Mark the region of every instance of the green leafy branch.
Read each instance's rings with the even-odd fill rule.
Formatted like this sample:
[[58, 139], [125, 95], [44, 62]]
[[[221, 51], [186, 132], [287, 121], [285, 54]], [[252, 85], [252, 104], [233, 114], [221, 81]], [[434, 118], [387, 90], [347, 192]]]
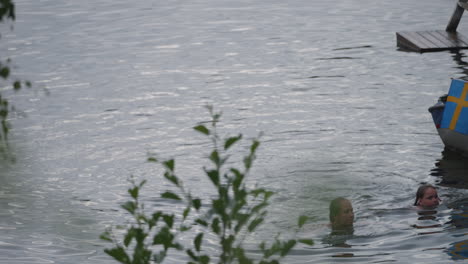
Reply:
[[[208, 107], [211, 117], [210, 127], [200, 124], [194, 127], [196, 131], [208, 137], [213, 143], [213, 147], [209, 153], [208, 157], [210, 165], [202, 169], [208, 178], [216, 194], [211, 200], [205, 203], [185, 189], [180, 179], [175, 172], [175, 160], [160, 161], [152, 156], [147, 161], [157, 163], [165, 167], [164, 178], [174, 185], [178, 191], [166, 191], [161, 194], [161, 198], [184, 204], [185, 208], [180, 216], [162, 211], [157, 211], [150, 215], [145, 214], [144, 207], [139, 201], [139, 190], [144, 186], [145, 180], [138, 184], [132, 181], [132, 187], [128, 190], [132, 199], [121, 206], [133, 216], [133, 223], [128, 226], [122, 241], [118, 241], [109, 229], [100, 237], [113, 243], [114, 247], [104, 251], [119, 262], [127, 264], [162, 263], [170, 250], [185, 251], [189, 264], [205, 264], [215, 262], [222, 264], [235, 263], [248, 263], [271, 264], [279, 263], [298, 243], [312, 245], [314, 241], [306, 239], [292, 239], [284, 241], [280, 240], [278, 234], [270, 245], [264, 242], [260, 243], [259, 248], [263, 255], [258, 260], [246, 254], [243, 243], [248, 235], [254, 233], [265, 221], [267, 214], [266, 208], [273, 193], [263, 188], [248, 189], [245, 182], [252, 167], [260, 143], [258, 138], [253, 139], [247, 154], [242, 158], [242, 168], [228, 167], [231, 148], [243, 138], [241, 134], [221, 140], [216, 131], [216, 127], [222, 113], [215, 113], [212, 107]], [[203, 250], [206, 234], [211, 234], [217, 237], [220, 246], [216, 254], [210, 254]], [[182, 245], [176, 241], [184, 233], [193, 237], [191, 245]], [[300, 229], [308, 219], [302, 215], [297, 221]], [[192, 228], [197, 227], [198, 232]]]
[[[9, 102], [5, 96], [0, 93], [0, 136], [0, 152], [4, 157], [8, 157], [8, 135], [10, 128], [8, 121], [8, 117], [10, 112], [15, 110], [13, 106]], [[9, 59], [4, 60], [6, 61], [0, 60], [0, 78], [6, 81], [11, 83], [10, 87], [11, 86], [15, 92], [20, 90], [23, 86], [31, 87], [31, 83], [28, 81], [24, 81], [17, 79], [12, 80], [11, 73], [11, 60]], [[12, 0], [0, 0], [0, 23], [9, 20], [13, 21], [16, 19], [15, 12], [15, 6]]]

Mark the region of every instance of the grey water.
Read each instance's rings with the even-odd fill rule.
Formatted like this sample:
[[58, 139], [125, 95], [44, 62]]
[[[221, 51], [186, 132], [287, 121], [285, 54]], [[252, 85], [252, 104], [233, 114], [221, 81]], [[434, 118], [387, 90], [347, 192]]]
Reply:
[[[100, 240], [99, 235], [107, 226], [125, 223], [130, 217], [118, 206], [128, 199], [129, 176], [148, 180], [144, 194], [147, 205], [175, 211], [173, 205], [159, 199], [159, 193], [169, 187], [161, 178], [162, 168], [146, 162], [148, 153], [175, 158], [178, 173], [190, 189], [198, 190], [203, 199], [209, 199], [210, 189], [201, 171], [210, 143], [192, 130], [193, 125], [210, 119], [204, 105], [210, 104], [223, 113], [219, 129], [224, 135], [242, 133], [246, 139], [263, 133], [257, 159], [249, 181], [276, 192], [269, 209], [270, 217], [253, 242], [272, 238], [270, 234], [293, 232], [298, 216], [305, 215], [312, 219], [298, 235], [314, 239], [314, 246], [298, 246], [284, 263], [382, 263], [446, 263], [467, 258], [466, 177], [468, 170], [466, 159], [445, 151], [427, 110], [448, 89], [451, 78], [468, 78], [467, 51], [447, 51], [421, 54], [397, 50], [395, 32], [444, 29], [455, 7], [455, 1], [442, 0], [412, 1], [383, 1], [357, 0], [313, 1], [243, 0], [145, 1], [101, 0], [97, 1], [17, 0], [17, 21], [1, 26], [1, 58], [12, 58], [15, 77], [30, 80], [34, 87], [14, 93], [7, 89], [1, 91], [18, 109], [11, 117], [10, 145], [17, 162], [0, 162], [0, 263], [116, 263], [102, 251], [110, 245]], [[328, 227], [328, 203], [338, 195], [351, 199], [355, 213], [355, 230], [352, 236], [330, 239]], [[430, 219], [418, 215], [412, 204], [417, 187], [424, 182], [438, 186], [442, 204]], [[169, 263], [183, 263], [183, 254], [177, 253], [169, 258]], [[457, 31], [468, 34], [468, 21], [462, 20]], [[348, 246], [339, 246], [332, 239], [338, 239]]]

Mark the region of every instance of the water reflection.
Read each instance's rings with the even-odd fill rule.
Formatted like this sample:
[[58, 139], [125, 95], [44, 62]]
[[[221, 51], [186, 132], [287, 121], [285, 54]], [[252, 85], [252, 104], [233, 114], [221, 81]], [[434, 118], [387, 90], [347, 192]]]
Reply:
[[[468, 259], [468, 239], [466, 239], [466, 229], [468, 226], [468, 198], [458, 196], [454, 201], [448, 201], [447, 206], [450, 211], [450, 220], [443, 223], [444, 232], [450, 233], [454, 242], [450, 243], [444, 251], [454, 260]], [[460, 192], [464, 193], [463, 189], [468, 189], [468, 162], [467, 158], [456, 152], [446, 149], [441, 154], [441, 158], [435, 162], [435, 168], [432, 169], [430, 174], [434, 176], [439, 177], [437, 185], [444, 187], [457, 188]], [[434, 221], [435, 212], [426, 212], [427, 215], [421, 215], [421, 220], [425, 220], [427, 225], [430, 221]], [[468, 63], [462, 61], [464, 55], [456, 52], [455, 57], [459, 65], [468, 67]], [[468, 69], [461, 67], [468, 76]], [[453, 190], [449, 196], [456, 197]], [[434, 227], [441, 224], [433, 222]]]
[[467, 158], [455, 152], [445, 149], [442, 153], [442, 157], [435, 163], [435, 167], [431, 171], [431, 175], [440, 177], [438, 184], [441, 186], [468, 189], [468, 179], [466, 176], [468, 172], [468, 165]]
[[439, 221], [439, 219], [437, 216], [437, 210], [435, 209], [421, 209], [417, 211], [418, 216], [417, 220], [418, 220], [416, 224], [413, 225], [414, 228], [422, 230], [420, 231], [422, 232], [418, 232], [419, 235], [426, 235], [430, 234], [441, 233], [442, 229], [441, 230], [442, 225]]
[[455, 243], [449, 248], [447, 252], [452, 258], [453, 259], [457, 260], [464, 259], [468, 259], [468, 240], [464, 240]]
[[449, 207], [453, 209], [449, 225], [457, 231], [461, 231], [461, 233], [456, 233], [453, 235], [458, 241], [451, 244], [449, 248], [446, 249], [447, 254], [451, 256], [453, 260], [468, 259], [468, 240], [462, 238], [465, 238], [466, 234], [463, 229], [468, 228], [468, 197], [449, 204]]
[[458, 66], [455, 67], [459, 69], [464, 76], [458, 78], [464, 80], [468, 80], [468, 62], [464, 61], [464, 58], [467, 56], [463, 53], [459, 51], [461, 50], [455, 50], [453, 51], [449, 51], [452, 53], [452, 57]]
[[322, 242], [325, 244], [332, 245], [330, 246], [336, 247], [349, 248], [352, 246], [346, 242], [353, 238], [354, 231], [351, 227], [351, 229], [336, 230], [332, 230], [329, 235], [325, 236]]
[[448, 206], [453, 209], [453, 213], [452, 214], [450, 223], [453, 227], [458, 228], [468, 228], [468, 198], [463, 198], [465, 199], [458, 200], [449, 204]]

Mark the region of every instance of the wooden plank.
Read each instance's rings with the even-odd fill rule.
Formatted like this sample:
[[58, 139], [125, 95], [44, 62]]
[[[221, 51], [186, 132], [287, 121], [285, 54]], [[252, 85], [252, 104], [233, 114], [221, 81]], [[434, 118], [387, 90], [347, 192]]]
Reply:
[[416, 45], [415, 44], [408, 41], [408, 40], [404, 38], [399, 35], [397, 35], [397, 47], [402, 50], [406, 50], [411, 51], [421, 52], [421, 48]]
[[457, 32], [449, 32], [441, 30], [437, 31], [434, 31], [434, 34], [438, 34], [436, 35], [440, 38], [444, 38], [452, 43], [454, 47], [460, 47], [468, 45], [461, 39], [459, 39], [457, 34], [455, 33]]
[[420, 38], [419, 35], [413, 33], [415, 32], [398, 32], [396, 33], [397, 37], [397, 46], [399, 47], [406, 48], [412, 50], [420, 51], [420, 49], [430, 48], [433, 44], [424, 39]]
[[419, 52], [426, 52], [447, 50], [466, 49], [468, 48], [468, 38], [457, 32], [448, 32], [441, 30], [434, 31], [406, 32], [397, 32], [397, 46], [403, 49]]
[[419, 45], [418, 45], [413, 41], [410, 40], [410, 39], [402, 37], [401, 35], [397, 35], [397, 46], [402, 49], [407, 50], [421, 52], [422, 49], [426, 49], [428, 47], [424, 46], [423, 47], [425, 48], [423, 48]]
[[456, 32], [448, 32], [440, 30], [438, 31], [434, 31], [434, 34], [436, 34], [440, 37], [438, 38], [445, 38], [450, 41], [453, 45], [455, 47], [467, 47], [468, 45], [468, 39], [464, 39], [463, 35], [460, 34]]
[[424, 48], [429, 48], [436, 47], [436, 45], [428, 39], [421, 37], [421, 35], [417, 33], [419, 32], [406, 32], [406, 37], [411, 41], [418, 45], [419, 47]]
[[441, 48], [446, 47], [450, 47], [451, 45], [451, 43], [447, 43], [438, 39], [430, 34], [428, 31], [423, 31], [425, 32], [415, 32], [421, 37], [426, 39], [434, 44], [433, 47]]
[[448, 36], [440, 34], [438, 31], [426, 31], [428, 32], [424, 34], [426, 34], [429, 36], [431, 36], [437, 39], [443, 43], [445, 47], [457, 47], [458, 45], [459, 44], [455, 41], [453, 41], [450, 39], [446, 37]]
[[397, 47], [407, 50], [415, 51], [419, 52], [420, 51], [420, 47], [417, 45], [411, 42], [400, 33], [397, 32], [396, 35], [397, 43]]
[[397, 46], [403, 49], [420, 52], [425, 52], [447, 50], [468, 49], [468, 38], [461, 34], [457, 32], [449, 32], [441, 30], [436, 30], [432, 31], [407, 32], [397, 32]]
[[465, 46], [468, 44], [462, 39], [458, 37], [462, 35], [457, 34], [457, 32], [449, 32], [440, 30], [435, 32], [438, 32], [436, 33], [448, 39], [454, 43], [455, 43], [455, 46]]
[[440, 30], [438, 31], [433, 31], [440, 36], [438, 37], [440, 38], [444, 37], [445, 38], [453, 43], [454, 47], [459, 48], [467, 48], [468, 46], [468, 38], [461, 34], [462, 33], [454, 32], [449, 32]]
[[461, 34], [457, 32], [445, 32], [448, 36], [450, 38], [455, 39], [460, 42], [461, 42], [463, 46], [468, 46], [468, 38]]
[[398, 38], [398, 34], [397, 37], [397, 46], [403, 49], [419, 52], [424, 52], [439, 51], [444, 50], [447, 48], [438, 46], [424, 38], [415, 32], [404, 32], [403, 35]]

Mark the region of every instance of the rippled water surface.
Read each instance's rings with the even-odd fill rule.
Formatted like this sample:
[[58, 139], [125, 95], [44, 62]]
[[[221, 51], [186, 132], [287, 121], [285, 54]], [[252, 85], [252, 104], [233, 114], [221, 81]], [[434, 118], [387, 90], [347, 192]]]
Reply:
[[[292, 231], [298, 215], [307, 215], [312, 219], [300, 236], [314, 238], [315, 246], [300, 246], [286, 259], [285, 263], [329, 263], [340, 262], [363, 263], [444, 263], [467, 257], [467, 162], [455, 154], [445, 152], [427, 110], [448, 88], [451, 78], [468, 78], [466, 52], [409, 53], [397, 50], [395, 32], [444, 29], [456, 2], [445, 0], [403, 1], [338, 0], [334, 1], [259, 1], [245, 0], [145, 1], [101, 0], [97, 1], [17, 0], [17, 19], [12, 30], [2, 25], [1, 55], [10, 57], [16, 66], [15, 76], [33, 81], [34, 89], [5, 94], [19, 110], [11, 118], [11, 147], [18, 161], [13, 164], [2, 161], [0, 179], [0, 263], [115, 263], [102, 251], [107, 245], [97, 237], [109, 225], [123, 223], [128, 217], [118, 206], [127, 199], [128, 179], [130, 175], [147, 180], [145, 201], [170, 211], [174, 206], [157, 198], [168, 185], [161, 180], [161, 169], [145, 162], [148, 152], [176, 158], [179, 173], [190, 188], [200, 191], [203, 198], [208, 199], [210, 190], [200, 168], [209, 143], [190, 128], [209, 117], [203, 105], [212, 104], [224, 114], [219, 128], [226, 134], [241, 132], [248, 138], [263, 132], [262, 143], [250, 181], [276, 191], [270, 211], [271, 217], [257, 236], [268, 239], [271, 233]], [[329, 202], [338, 195], [352, 200], [356, 218], [354, 235], [330, 238], [327, 226]], [[426, 218], [411, 207], [415, 191], [421, 183], [437, 184], [443, 204]], [[463, 18], [458, 31], [468, 33], [468, 27]], [[169, 262], [181, 263], [182, 256], [174, 255]]]

